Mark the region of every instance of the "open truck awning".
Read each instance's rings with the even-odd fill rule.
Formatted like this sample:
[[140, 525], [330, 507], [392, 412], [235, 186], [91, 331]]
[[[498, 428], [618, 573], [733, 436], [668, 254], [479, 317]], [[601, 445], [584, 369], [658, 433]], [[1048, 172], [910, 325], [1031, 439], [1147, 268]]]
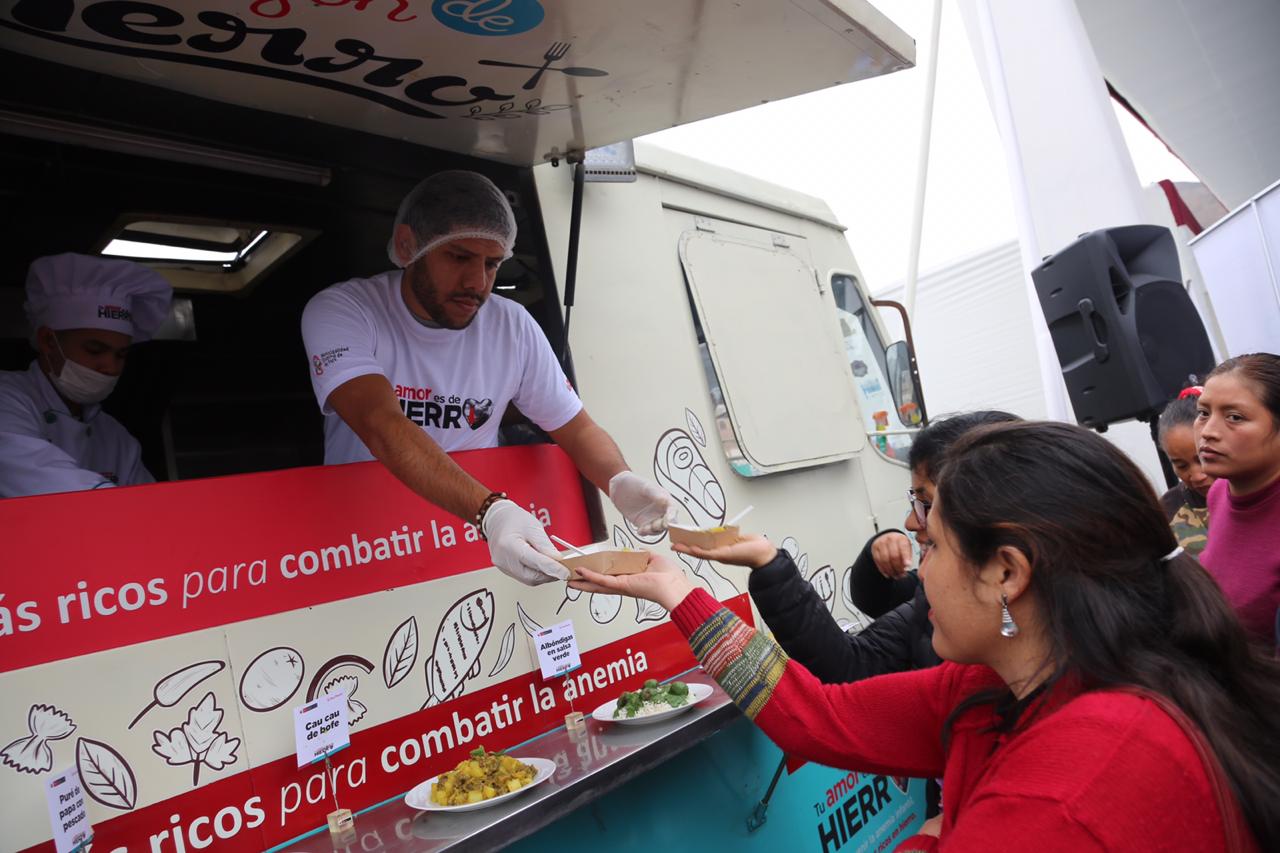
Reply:
[[508, 163], [528, 166], [571, 150], [588, 149], [765, 102], [906, 68], [914, 62], [914, 41], [864, 0], [361, 0], [0, 0], [0, 45], [12, 51], [210, 99], [292, 115]]

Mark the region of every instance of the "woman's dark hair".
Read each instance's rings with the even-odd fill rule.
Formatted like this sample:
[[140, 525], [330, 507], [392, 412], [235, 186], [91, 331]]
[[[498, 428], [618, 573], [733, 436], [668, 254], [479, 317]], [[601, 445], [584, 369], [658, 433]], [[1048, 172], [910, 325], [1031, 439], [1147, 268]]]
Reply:
[[1162, 447], [1167, 433], [1172, 429], [1178, 427], [1193, 427], [1197, 416], [1197, 405], [1200, 391], [1198, 387], [1187, 388], [1179, 398], [1167, 404], [1161, 413], [1157, 422], [1158, 440]]
[[[1030, 586], [1050, 646], [1045, 690], [1064, 678], [1085, 690], [1135, 685], [1168, 698], [1205, 734], [1262, 849], [1280, 849], [1280, 662], [1268, 651], [1250, 646], [1246, 633], [1213, 578], [1186, 553], [1161, 560], [1178, 546], [1150, 483], [1130, 459], [1101, 436], [1080, 427], [1060, 423], [1024, 422], [973, 429], [954, 444], [943, 463], [938, 487], [940, 498], [934, 509], [963, 558], [976, 571], [1006, 545], [1022, 551], [1032, 567]], [[1008, 688], [984, 691], [963, 701], [952, 713], [945, 731], [963, 711], [986, 702], [1008, 712], [997, 728], [1014, 728], [1028, 701], [1015, 702]]]
[[1272, 416], [1273, 425], [1280, 430], [1280, 356], [1270, 353], [1261, 352], [1242, 355], [1225, 360], [1211, 371], [1206, 380], [1225, 374], [1238, 371], [1242, 376], [1255, 384], [1260, 392], [1259, 397]]
[[980, 410], [972, 412], [950, 415], [934, 421], [915, 435], [909, 451], [909, 465], [912, 470], [920, 469], [929, 480], [936, 482], [936, 475], [947, 451], [956, 440], [974, 427], [1021, 421], [1018, 416], [1000, 410]]

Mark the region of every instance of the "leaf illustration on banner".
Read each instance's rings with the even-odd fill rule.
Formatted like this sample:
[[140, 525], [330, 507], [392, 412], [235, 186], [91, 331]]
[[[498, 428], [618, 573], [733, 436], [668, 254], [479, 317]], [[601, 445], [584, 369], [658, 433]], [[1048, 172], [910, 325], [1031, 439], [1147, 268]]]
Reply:
[[353, 675], [344, 675], [335, 678], [323, 685], [322, 689], [325, 696], [340, 693], [345, 694], [347, 701], [348, 724], [353, 725], [361, 720], [367, 712], [367, 706], [353, 698], [358, 688], [358, 678]]
[[206, 766], [215, 771], [235, 762], [240, 739], [228, 737], [227, 733], [217, 730], [224, 717], [224, 711], [216, 705], [215, 695], [211, 692], [206, 694], [198, 705], [189, 709], [186, 722], [168, 732], [158, 730], [153, 732], [152, 751], [164, 759], [168, 765], [178, 766], [189, 764], [193, 765], [193, 785], [199, 785], [200, 766]]
[[517, 611], [519, 620], [525, 632], [532, 638], [537, 632], [542, 630], [542, 626], [535, 621], [526, 613], [521, 604], [517, 601]]
[[508, 627], [504, 633], [502, 640], [498, 657], [493, 667], [488, 675], [492, 677], [504, 670], [512, 656], [514, 648], [514, 633], [515, 625], [513, 621]]
[[384, 683], [388, 689], [396, 686], [412, 671], [418, 655], [419, 647], [419, 637], [416, 617], [411, 616], [397, 627], [388, 642], [384, 652], [383, 669]]
[[202, 760], [211, 769], [216, 771], [235, 762], [236, 758], [236, 750], [239, 744], [239, 739], [232, 739], [224, 732], [219, 732]]
[[102, 742], [81, 738], [77, 742], [77, 766], [84, 789], [92, 799], [105, 806], [121, 810], [129, 810], [135, 807], [137, 796], [136, 778], [130, 766], [116, 750]]
[[187, 720], [182, 726], [182, 731], [190, 745], [192, 753], [197, 754], [207, 751], [215, 737], [224, 712], [217, 707], [214, 695], [211, 691], [201, 701], [199, 705], [189, 711]]
[[195, 760], [190, 748], [190, 744], [180, 728], [176, 728], [167, 734], [161, 731], [153, 732], [154, 743], [152, 748], [154, 752], [164, 758], [167, 764], [174, 766], [180, 766], [190, 763]]
[[706, 439], [705, 431], [700, 421], [697, 417], [690, 409], [686, 408], [685, 411], [686, 423], [689, 428], [689, 433], [694, 440], [701, 446], [705, 448], [707, 444]]

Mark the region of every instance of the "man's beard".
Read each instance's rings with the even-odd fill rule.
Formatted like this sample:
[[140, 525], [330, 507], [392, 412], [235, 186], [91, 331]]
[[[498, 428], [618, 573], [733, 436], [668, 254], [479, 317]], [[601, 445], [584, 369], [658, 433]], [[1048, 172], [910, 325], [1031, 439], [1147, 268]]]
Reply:
[[424, 265], [416, 271], [405, 270], [409, 277], [409, 287], [415, 298], [436, 324], [443, 328], [451, 330], [461, 330], [467, 328], [476, 318], [487, 297], [483, 294], [477, 294], [478, 304], [475, 310], [468, 319], [459, 324], [450, 321], [445, 312], [444, 301], [439, 299], [436, 287]]

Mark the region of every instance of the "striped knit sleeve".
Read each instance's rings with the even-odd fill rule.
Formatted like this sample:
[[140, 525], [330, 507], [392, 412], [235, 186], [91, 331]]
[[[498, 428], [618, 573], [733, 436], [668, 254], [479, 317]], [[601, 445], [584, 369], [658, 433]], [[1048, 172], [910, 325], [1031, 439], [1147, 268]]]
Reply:
[[749, 626], [703, 591], [699, 590], [691, 594], [673, 613], [673, 617], [688, 636], [691, 648], [709, 675], [715, 679], [749, 718], [754, 719], [769, 701], [784, 671], [789, 658], [775, 642]]
[[941, 775], [946, 761], [939, 736], [948, 713], [962, 697], [1000, 677], [984, 667], [965, 667], [947, 663], [930, 669], [884, 675], [852, 683], [822, 684], [798, 662], [790, 659], [772, 640], [750, 628], [703, 590], [694, 590], [671, 613], [672, 622], [687, 637], [694, 653], [733, 701], [786, 753], [830, 766], [888, 775], [926, 777]]

